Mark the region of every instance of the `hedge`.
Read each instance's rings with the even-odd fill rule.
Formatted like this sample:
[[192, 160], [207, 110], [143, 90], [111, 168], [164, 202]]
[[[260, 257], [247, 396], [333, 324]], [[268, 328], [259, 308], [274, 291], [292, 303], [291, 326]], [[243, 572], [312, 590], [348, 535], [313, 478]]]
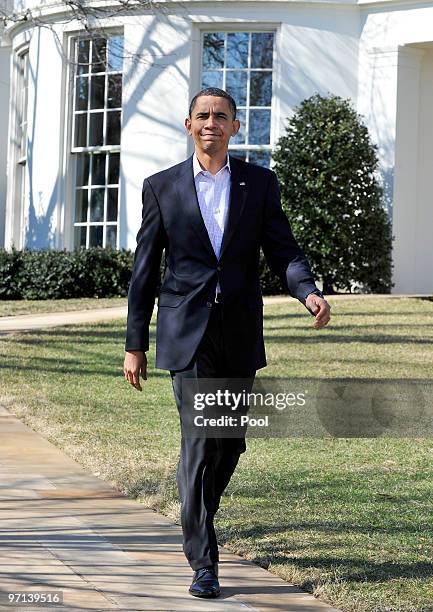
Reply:
[[105, 297], [126, 296], [131, 272], [133, 255], [130, 251], [106, 249], [96, 247], [85, 250], [84, 248], [73, 251], [47, 250], [36, 251], [27, 249], [20, 251], [14, 249], [10, 252], [0, 250], [0, 299], [25, 299], [34, 300], [89, 297]]
[[[34, 300], [94, 297], [123, 297], [127, 296], [134, 254], [131, 250], [115, 250], [108, 248], [95, 247], [87, 249], [81, 248], [73, 251], [59, 250], [17, 250], [7, 251], [0, 248], [0, 300], [18, 300], [23, 299]], [[260, 264], [260, 274], [263, 293], [267, 295], [287, 293], [280, 280], [271, 273], [262, 254]], [[161, 266], [161, 275], [164, 268], [164, 257]]]

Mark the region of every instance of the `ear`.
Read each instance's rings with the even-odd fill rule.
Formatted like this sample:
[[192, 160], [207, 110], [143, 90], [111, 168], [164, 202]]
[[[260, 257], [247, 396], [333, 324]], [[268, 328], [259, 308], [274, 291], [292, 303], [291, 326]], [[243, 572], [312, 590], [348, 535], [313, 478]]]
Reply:
[[187, 117], [184, 122], [185, 127], [189, 135], [191, 135], [191, 119], [188, 117]]
[[238, 119], [234, 119], [236, 120], [233, 120], [232, 130], [232, 134], [231, 135], [233, 136], [237, 134], [240, 128], [240, 122]]

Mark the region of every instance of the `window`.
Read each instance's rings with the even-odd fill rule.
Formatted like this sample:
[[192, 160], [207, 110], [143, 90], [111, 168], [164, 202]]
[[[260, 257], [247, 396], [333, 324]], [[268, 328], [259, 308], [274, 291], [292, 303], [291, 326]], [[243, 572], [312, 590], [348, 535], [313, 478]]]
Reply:
[[75, 40], [75, 78], [73, 111], [72, 152], [76, 158], [74, 200], [75, 207], [74, 228], [74, 247], [88, 247], [97, 246], [118, 248], [118, 208], [122, 102], [123, 35], [115, 34], [91, 39], [81, 38]]
[[269, 166], [271, 155], [271, 122], [272, 80], [274, 32], [204, 32], [203, 37], [202, 70], [202, 87], [217, 87], [226, 90], [236, 101], [241, 128], [237, 135], [231, 139], [229, 149], [232, 154], [252, 163]]
[[17, 120], [18, 138], [17, 140], [19, 149], [18, 154], [18, 163], [25, 165], [27, 160], [27, 115], [28, 89], [29, 55], [27, 50], [18, 56], [18, 80], [17, 86], [18, 100], [18, 113]]
[[17, 90], [16, 125], [17, 160], [16, 181], [16, 210], [18, 211], [19, 225], [17, 228], [19, 232], [18, 244], [18, 248], [24, 248], [25, 244], [26, 224], [27, 175], [27, 131], [29, 64], [29, 54], [28, 48], [17, 55], [16, 60]]

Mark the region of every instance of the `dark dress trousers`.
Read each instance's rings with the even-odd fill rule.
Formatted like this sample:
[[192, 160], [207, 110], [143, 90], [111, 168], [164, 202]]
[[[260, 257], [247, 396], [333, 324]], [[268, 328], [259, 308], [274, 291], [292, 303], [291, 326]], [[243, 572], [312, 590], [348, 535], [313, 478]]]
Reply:
[[[317, 289], [306, 257], [293, 236], [289, 222], [281, 207], [277, 177], [273, 171], [230, 157], [230, 191], [229, 208], [219, 258], [215, 255], [199, 206], [193, 175], [192, 156], [185, 161], [144, 180], [142, 194], [142, 223], [138, 233], [133, 269], [128, 294], [128, 312], [125, 351], [149, 349], [149, 325], [153, 310], [162, 254], [165, 248], [166, 267], [158, 298], [156, 345], [156, 368], [169, 369], [181, 425], [181, 450], [177, 472], [185, 555], [194, 570], [219, 560], [213, 521], [221, 496], [235, 469], [241, 453], [246, 450], [245, 438], [194, 438], [184, 435], [185, 408], [182, 402], [182, 380], [186, 378], [244, 378], [253, 383], [256, 370], [267, 366], [263, 338], [263, 304], [259, 276], [259, 256], [261, 247], [272, 271], [285, 281], [289, 293], [304, 304], [308, 294]], [[215, 292], [218, 281], [222, 297], [222, 304], [215, 303]]]

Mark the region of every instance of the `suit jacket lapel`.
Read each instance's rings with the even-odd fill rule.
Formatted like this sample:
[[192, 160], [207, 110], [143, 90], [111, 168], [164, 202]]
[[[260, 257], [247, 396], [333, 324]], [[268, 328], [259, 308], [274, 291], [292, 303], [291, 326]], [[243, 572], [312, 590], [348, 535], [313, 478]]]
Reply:
[[192, 156], [185, 161], [186, 169], [179, 178], [177, 182], [177, 187], [179, 199], [192, 227], [198, 236], [202, 241], [205, 247], [212, 257], [216, 260], [216, 256], [214, 251], [201, 213], [196, 190], [193, 173]]
[[220, 260], [223, 254], [232, 238], [243, 211], [246, 202], [247, 190], [247, 186], [244, 173], [241, 165], [236, 158], [230, 156], [230, 167], [231, 171], [230, 184], [230, 192], [229, 207], [226, 224], [220, 251]]

